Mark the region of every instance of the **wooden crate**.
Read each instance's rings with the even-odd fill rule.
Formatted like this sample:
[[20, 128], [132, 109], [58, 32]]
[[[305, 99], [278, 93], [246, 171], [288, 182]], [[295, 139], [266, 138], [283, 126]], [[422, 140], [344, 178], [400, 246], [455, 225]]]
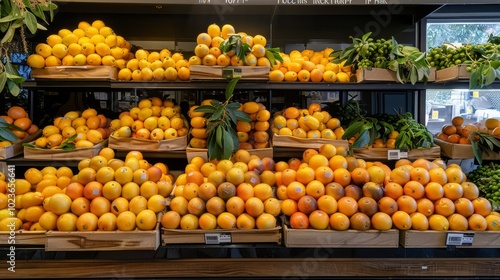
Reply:
[[500, 248], [500, 231], [440, 231], [428, 230], [424, 231], [410, 230], [405, 231], [400, 231], [400, 244], [406, 248], [447, 248], [446, 239], [448, 233], [473, 233], [474, 235], [472, 246], [456, 246], [462, 248]]
[[46, 232], [45, 245], [45, 251], [107, 251], [130, 250], [156, 250], [160, 244], [160, 236], [159, 223], [155, 230], [145, 231], [138, 230], [130, 231], [98, 231], [86, 232], [76, 231], [72, 232], [50, 231]]
[[35, 133], [19, 141], [14, 143], [10, 146], [6, 147], [1, 147], [0, 150], [0, 159], [8, 159], [14, 157], [23, 153], [23, 148], [24, 150], [23, 144], [31, 142], [38, 138], [42, 133], [42, 130], [40, 130]]
[[[390, 150], [395, 150], [397, 149], [381, 148], [355, 148], [354, 151], [354, 157], [369, 160], [386, 160], [389, 158], [389, 154], [388, 154]], [[441, 151], [440, 146], [434, 145], [430, 148], [426, 149], [415, 149], [408, 151], [408, 156], [406, 157], [410, 160], [414, 160], [420, 158], [424, 158], [429, 160], [433, 160], [441, 157]]]
[[108, 147], [118, 150], [130, 151], [131, 150], [143, 151], [152, 152], [165, 152], [172, 151], [185, 150], [187, 146], [187, 136], [179, 137], [175, 139], [163, 140], [157, 140], [141, 139], [126, 137], [121, 137], [109, 136], [109, 142]]
[[269, 229], [239, 230], [240, 229], [226, 230], [221, 229], [211, 230], [194, 230], [168, 229], [162, 228], [162, 244], [163, 246], [171, 244], [214, 244], [209, 241], [211, 237], [219, 235], [229, 236], [229, 239], [223, 239], [227, 241], [219, 244], [259, 243], [274, 243], [281, 244], [281, 240], [282, 236], [280, 231], [281, 227], [279, 226], [273, 229]]
[[85, 66], [62, 66], [46, 67], [42, 69], [32, 69], [31, 75], [35, 79], [57, 79], [88, 80], [116, 80], [118, 76], [118, 68], [110, 66], [92, 66], [89, 65]]
[[[470, 144], [457, 144], [451, 143], [435, 138], [434, 139], [434, 143], [441, 147], [441, 154], [449, 158], [454, 159], [462, 159], [473, 158], [475, 157], [474, 153]], [[484, 161], [485, 160], [500, 160], [500, 154], [493, 152], [489, 153], [483, 153], [482, 157]]]
[[333, 230], [297, 229], [293, 229], [286, 224], [283, 225], [284, 244], [286, 247], [307, 248], [398, 248], [399, 236], [398, 230], [394, 229], [385, 231], [373, 230], [362, 231], [354, 230], [339, 231]]
[[274, 134], [272, 142], [273, 147], [301, 148], [306, 149], [310, 148], [314, 149], [318, 149], [324, 144], [331, 144], [335, 146], [343, 146], [349, 149], [349, 145], [347, 140], [334, 140], [322, 138], [301, 138], [293, 136], [285, 135], [280, 135]]
[[[59, 149], [44, 149], [24, 146], [24, 158], [29, 159], [52, 160], [81, 160], [86, 158], [90, 158], [98, 154], [102, 148], [107, 146], [108, 139], [103, 141], [90, 148], [77, 148], [71, 151], [66, 151]], [[33, 144], [35, 142], [30, 142]]]
[[356, 79], [358, 83], [367, 82], [397, 82], [396, 76], [396, 72], [383, 68], [365, 68], [361, 69], [357, 69], [356, 72]]
[[461, 65], [457, 65], [447, 68], [436, 71], [436, 78], [435, 82], [446, 82], [460, 80], [465, 80], [470, 79], [471, 73], [466, 71], [466, 69], [467, 65], [463, 64], [459, 64]]
[[9, 244], [10, 232], [0, 232], [0, 245], [44, 245], [45, 243], [45, 231], [28, 231], [20, 230], [15, 232], [15, 234], [12, 239], [15, 240], [15, 244]]
[[269, 67], [261, 66], [216, 66], [190, 65], [190, 80], [223, 80], [230, 79], [234, 77], [239, 76], [243, 80], [262, 80], [266, 81], [269, 77]]

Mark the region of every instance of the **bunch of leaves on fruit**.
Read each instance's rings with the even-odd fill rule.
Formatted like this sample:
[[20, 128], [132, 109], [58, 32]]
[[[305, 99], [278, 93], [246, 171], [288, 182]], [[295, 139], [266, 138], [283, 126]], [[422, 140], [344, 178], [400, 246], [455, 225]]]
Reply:
[[[268, 129], [271, 127], [269, 121], [271, 114], [262, 103], [258, 103], [253, 101], [244, 102], [239, 109], [248, 114], [251, 120], [250, 122], [237, 120], [236, 125], [236, 132], [238, 140], [238, 148], [247, 150], [256, 149], [260, 149], [269, 147], [269, 138]], [[190, 146], [196, 148], [207, 148], [207, 141], [208, 137], [207, 130], [207, 120], [204, 112], [194, 112], [199, 106], [195, 105], [190, 108], [189, 115], [191, 118], [191, 135]], [[213, 100], [204, 100], [200, 105], [206, 105], [210, 106]]]
[[307, 109], [300, 109], [294, 106], [286, 108], [285, 110], [275, 115], [272, 122], [272, 130], [274, 134], [292, 136], [302, 138], [321, 138], [334, 140], [341, 139], [344, 133], [344, 129], [341, 127], [340, 120], [336, 118], [332, 118], [328, 111], [322, 110], [321, 105], [317, 103], [311, 103]]
[[[239, 137], [237, 131], [238, 122], [249, 122], [252, 120], [246, 112], [250, 109], [255, 113], [260, 109], [259, 106], [250, 106], [257, 104], [249, 103], [244, 103], [248, 105], [244, 108], [240, 103], [231, 101], [235, 87], [240, 78], [233, 78], [226, 87], [225, 94], [226, 101], [222, 103], [212, 100], [206, 105], [201, 105], [192, 110], [193, 112], [200, 113], [204, 113], [203, 118], [207, 121], [200, 121], [200, 123], [206, 123], [206, 128], [205, 133], [207, 137], [206, 143], [208, 150], [208, 156], [210, 160], [215, 159], [229, 159], [234, 152], [239, 149]], [[262, 131], [258, 131], [253, 134], [254, 141], [261, 143], [262, 146], [265, 146], [269, 136]], [[201, 143], [205, 143], [204, 139], [198, 140], [198, 138], [192, 138], [197, 140]]]
[[185, 81], [190, 79], [190, 72], [189, 65], [192, 63], [185, 59], [184, 60], [183, 54], [179, 52], [173, 53], [169, 50], [165, 48], [159, 51], [149, 51], [144, 49], [140, 49], [135, 52], [135, 54], [118, 73], [118, 80], [123, 81], [171, 81], [169, 82], [180, 80]]
[[234, 27], [229, 24], [225, 24], [221, 27], [214, 23], [208, 26], [207, 31], [199, 34], [196, 39], [197, 45], [194, 50], [195, 55], [189, 58], [190, 65], [221, 66], [266, 66], [270, 68], [277, 63], [275, 60], [282, 61], [281, 57], [279, 54], [279, 48], [266, 48], [267, 40], [265, 37], [259, 34], [252, 36], [244, 32], [236, 32]]
[[281, 162], [276, 163], [276, 195], [282, 201], [281, 210], [287, 217], [289, 225], [295, 229], [322, 229], [345, 230], [349, 229], [364, 230], [372, 229], [381, 230], [397, 229], [402, 230], [455, 230], [459, 231], [472, 230], [500, 230], [500, 214], [493, 212], [491, 203], [485, 198], [479, 196], [479, 189], [474, 183], [466, 181], [466, 177], [460, 166], [453, 164], [445, 167], [443, 159], [431, 161], [421, 158], [414, 161], [403, 159], [396, 162], [395, 168], [391, 170], [388, 166], [380, 162], [365, 161], [354, 157], [336, 155], [335, 151], [324, 145], [319, 150], [309, 149], [305, 151], [301, 160], [294, 158], [285, 163]]
[[489, 118], [482, 122], [471, 123], [464, 126], [464, 119], [460, 116], [456, 116], [451, 120], [451, 124], [444, 125], [441, 130], [436, 136], [436, 138], [450, 143], [471, 145], [476, 158], [481, 165], [482, 161], [482, 154], [494, 154], [500, 152], [500, 143], [499, 139], [500, 135], [500, 120], [493, 118]]
[[23, 139], [30, 135], [35, 134], [39, 129], [37, 125], [32, 123], [32, 122], [24, 108], [17, 106], [11, 106], [8, 111], [6, 115], [0, 115], [0, 147], [4, 147], [11, 146], [13, 143]]
[[[42, 169], [30, 168], [26, 171], [23, 178], [19, 178], [14, 181], [16, 202], [15, 207], [16, 229], [30, 230], [89, 231], [110, 231], [151, 230], [155, 228], [158, 222], [157, 215], [165, 209], [166, 205], [165, 197], [169, 196], [173, 189], [173, 177], [169, 172], [168, 166], [162, 163], [152, 164], [145, 160], [140, 152], [132, 151], [127, 154], [124, 160], [115, 158], [114, 151], [109, 148], [104, 148], [94, 157], [85, 159], [79, 162], [77, 173], [67, 167], [61, 167], [57, 168], [49, 166]], [[5, 216], [9, 215], [7, 219], [11, 218], [6, 204], [2, 203], [0, 209], [0, 224], [5, 225]], [[0, 182], [0, 196], [2, 201], [7, 192]], [[0, 230], [6, 230], [1, 225]]]
[[65, 28], [59, 30], [57, 34], [52, 34], [47, 37], [46, 42], [37, 44], [35, 48], [35, 54], [31, 54], [27, 60], [28, 65], [34, 68], [41, 68], [55, 66], [82, 66], [86, 65], [97, 66], [101, 65], [112, 66], [119, 68], [124, 68], [127, 61], [133, 57], [131, 51], [131, 44], [121, 36], [116, 34], [112, 28], [108, 26], [101, 20], [96, 20], [91, 23], [84, 21], [79, 22], [77, 28], [72, 30]]
[[330, 56], [334, 58], [333, 62], [339, 63], [345, 61], [344, 65], [353, 65], [353, 70], [375, 67], [378, 68], [386, 68], [396, 72], [396, 77], [398, 82], [403, 83], [411, 82], [413, 84], [420, 81], [426, 83], [430, 72], [429, 66], [425, 57], [425, 53], [420, 51], [417, 47], [399, 45], [394, 38], [388, 39], [376, 39], [370, 38], [372, 32], [368, 32], [360, 38], [350, 37], [352, 40], [352, 45], [342, 50], [331, 53]]
[[[21, 84], [26, 80], [20, 74], [16, 67], [13, 66], [10, 59], [9, 43], [13, 40], [15, 36], [20, 36], [19, 40], [22, 44], [24, 53], [28, 53], [28, 46], [26, 38], [26, 29], [33, 35], [39, 30], [46, 30], [46, 28], [42, 23], [48, 24], [53, 20], [54, 12], [58, 6], [50, 0], [44, 1], [24, 1], [6, 0], [1, 2], [0, 19], [2, 23], [2, 37], [0, 41], [0, 93], [6, 88], [14, 96], [18, 96]], [[16, 30], [20, 31], [16, 35]]]
[[99, 114], [95, 109], [89, 108], [82, 112], [76, 111], [69, 111], [63, 116], [58, 117], [54, 119], [53, 125], [45, 126], [42, 130], [42, 135], [32, 143], [26, 143], [25, 146], [47, 149], [53, 149], [72, 150], [76, 148], [90, 148], [108, 138], [112, 131], [110, 124], [110, 119], [106, 118], [103, 114]]
[[477, 168], [468, 174], [468, 180], [475, 183], [478, 187], [481, 195], [488, 199], [497, 211], [500, 207], [500, 164], [494, 162], [488, 163], [490, 164], [481, 165]]
[[188, 123], [181, 113], [181, 109], [179, 105], [175, 105], [171, 100], [162, 100], [157, 97], [153, 97], [140, 100], [136, 108], [135, 106], [128, 111], [122, 112], [118, 119], [111, 121], [110, 126], [113, 131], [113, 136], [118, 137], [131, 137], [140, 139], [159, 140], [164, 140], [173, 139], [188, 135]]
[[411, 113], [406, 113], [402, 114], [398, 113], [398, 119], [393, 125], [385, 121], [372, 117], [359, 116], [357, 120], [351, 123], [343, 135], [343, 139], [348, 140], [352, 143], [352, 148], [361, 148], [370, 146], [377, 148], [383, 147], [410, 150], [421, 148], [430, 148], [433, 143], [433, 135], [429, 132], [425, 126], [419, 123], [412, 117]]
[[330, 55], [334, 50], [331, 48], [325, 48], [324, 50], [316, 51], [309, 49], [305, 49], [301, 51], [297, 50], [293, 50], [288, 54], [282, 53], [283, 62], [273, 66], [269, 76], [269, 80], [275, 82], [297, 82], [322, 82], [333, 83], [335, 82], [346, 83], [351, 81], [352, 73], [352, 66], [344, 65], [344, 61], [336, 63], [331, 61]]
[[438, 70], [461, 64], [465, 64], [466, 71], [471, 73], [469, 84], [469, 88], [473, 89], [477, 88], [481, 88], [492, 83], [497, 79], [500, 79], [500, 37], [490, 34], [486, 44], [454, 44], [446, 43], [439, 47], [430, 48], [427, 58], [430, 65]]
[[205, 230], [222, 229], [268, 229], [275, 228], [277, 224], [277, 216], [281, 214], [281, 203], [274, 195], [276, 179], [274, 172], [275, 168], [275, 161], [269, 157], [259, 157], [251, 154], [246, 150], [240, 149], [235, 152], [230, 159], [206, 161], [200, 157], [193, 157], [190, 162], [185, 168], [185, 172], [177, 177], [173, 194], [166, 213], [162, 216], [161, 223], [164, 228], [171, 229], [181, 228], [187, 230], [201, 229]]

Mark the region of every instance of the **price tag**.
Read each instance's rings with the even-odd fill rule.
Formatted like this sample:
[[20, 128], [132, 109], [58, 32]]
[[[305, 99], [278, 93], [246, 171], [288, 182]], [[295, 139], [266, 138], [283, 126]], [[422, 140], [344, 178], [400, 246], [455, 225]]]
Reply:
[[435, 110], [432, 110], [431, 118], [434, 120], [434, 119], [438, 119], [439, 117], [439, 111]]
[[240, 68], [223, 68], [222, 71], [222, 78], [233, 79], [233, 78], [237, 78], [242, 76], [242, 69]]
[[479, 98], [479, 91], [473, 91], [473, 98]]
[[448, 233], [446, 239], [446, 245], [449, 246], [472, 246], [473, 241], [474, 237], [474, 233]]
[[205, 244], [214, 244], [231, 243], [231, 234], [229, 233], [205, 233]]
[[388, 160], [398, 160], [404, 158], [408, 158], [408, 152], [405, 150], [389, 149], [388, 152], [387, 156]]

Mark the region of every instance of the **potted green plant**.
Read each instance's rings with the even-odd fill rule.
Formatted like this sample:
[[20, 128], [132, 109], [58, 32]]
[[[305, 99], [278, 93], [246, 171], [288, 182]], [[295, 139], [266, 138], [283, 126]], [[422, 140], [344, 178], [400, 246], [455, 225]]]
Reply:
[[[0, 0], [0, 30], [3, 35], [0, 41], [0, 93], [7, 89], [12, 95], [17, 96], [20, 91], [20, 86], [25, 80], [18, 72], [12, 64], [10, 59], [9, 44], [14, 38], [17, 32], [20, 37], [24, 51], [27, 53], [27, 43], [25, 35], [27, 31], [33, 34], [38, 30], [47, 30], [42, 23], [48, 24], [54, 18], [54, 10], [58, 7], [50, 0]], [[48, 20], [46, 15], [48, 13]]]

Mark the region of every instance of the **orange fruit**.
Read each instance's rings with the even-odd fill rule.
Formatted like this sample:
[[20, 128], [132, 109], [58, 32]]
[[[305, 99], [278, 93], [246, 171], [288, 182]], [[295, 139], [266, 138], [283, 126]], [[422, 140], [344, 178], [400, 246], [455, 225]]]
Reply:
[[384, 197], [382, 197], [377, 203], [379, 211], [383, 212], [387, 214], [391, 215], [397, 211], [398, 211], [398, 206], [397, 201], [390, 197], [386, 196]]
[[449, 224], [449, 230], [458, 231], [466, 231], [468, 228], [468, 222], [467, 218], [460, 214], [456, 213], [455, 213], [447, 217]]
[[358, 204], [356, 200], [348, 196], [340, 198], [337, 202], [338, 212], [342, 213], [349, 217], [356, 213], [358, 210]]
[[472, 200], [472, 203], [474, 208], [474, 212], [475, 214], [479, 214], [485, 217], [491, 214], [492, 210], [492, 206], [489, 200], [483, 197], [479, 197], [477, 198]]
[[407, 195], [402, 195], [396, 200], [397, 202], [399, 211], [403, 211], [409, 214], [416, 212], [417, 208], [417, 204], [416, 200], [412, 197]]
[[412, 220], [410, 216], [407, 212], [399, 210], [398, 210], [391, 216], [393, 223], [393, 224], [397, 229], [404, 230], [409, 230], [412, 226]]
[[447, 198], [444, 197], [439, 199], [434, 202], [435, 208], [435, 213], [447, 217], [454, 213], [455, 213], [455, 205], [453, 201]]
[[182, 215], [180, 222], [180, 228], [186, 230], [193, 230], [198, 228], [199, 226], [199, 220], [197, 216], [191, 214], [187, 214], [183, 216]]
[[379, 230], [390, 230], [392, 227], [392, 219], [390, 215], [386, 213], [382, 212], [376, 212], [371, 218], [371, 224], [374, 229]]
[[415, 199], [419, 199], [425, 196], [425, 188], [423, 184], [417, 181], [409, 181], [403, 186], [403, 190], [404, 194], [412, 197]]
[[291, 228], [296, 229], [305, 229], [309, 228], [309, 220], [308, 215], [305, 214], [301, 212], [294, 212], [290, 217], [290, 224]]
[[429, 224], [428, 219], [425, 215], [419, 212], [415, 212], [411, 214], [410, 215], [412, 227], [411, 225], [411, 229], [416, 230], [426, 230], [429, 228]]

